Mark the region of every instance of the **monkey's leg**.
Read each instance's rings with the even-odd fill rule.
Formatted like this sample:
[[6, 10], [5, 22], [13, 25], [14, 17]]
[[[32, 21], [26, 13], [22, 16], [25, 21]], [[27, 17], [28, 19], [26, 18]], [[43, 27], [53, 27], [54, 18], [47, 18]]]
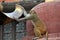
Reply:
[[43, 37], [41, 34], [40, 30], [34, 28], [35, 38], [34, 36], [33, 40], [36, 40]]

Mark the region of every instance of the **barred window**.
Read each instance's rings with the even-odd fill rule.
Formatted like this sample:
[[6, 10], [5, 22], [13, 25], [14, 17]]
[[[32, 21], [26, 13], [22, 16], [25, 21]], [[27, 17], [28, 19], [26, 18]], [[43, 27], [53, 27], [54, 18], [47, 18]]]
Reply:
[[26, 30], [25, 26], [26, 22], [20, 22], [20, 23], [16, 25], [16, 24], [17, 23], [13, 22], [5, 25], [0, 25], [0, 40], [22, 40], [22, 39], [25, 35], [26, 34]]

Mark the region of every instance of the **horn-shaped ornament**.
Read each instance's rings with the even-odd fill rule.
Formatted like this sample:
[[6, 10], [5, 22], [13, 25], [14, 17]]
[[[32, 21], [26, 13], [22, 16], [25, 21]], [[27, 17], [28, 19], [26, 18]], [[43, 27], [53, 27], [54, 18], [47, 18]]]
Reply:
[[[20, 21], [27, 18], [28, 19], [27, 17], [29, 16], [29, 14], [27, 14], [26, 10], [24, 9], [24, 7], [22, 7], [22, 6], [17, 4], [15, 5], [15, 10], [11, 12], [7, 12], [10, 11], [10, 8], [12, 9], [13, 8], [14, 9], [14, 7], [8, 7], [9, 9], [8, 11], [7, 8], [3, 6], [2, 4], [0, 4], [0, 12], [2, 12], [4, 15], [6, 15], [7, 17], [16, 20], [16, 21]], [[5, 9], [7, 10], [5, 13]], [[21, 16], [23, 17], [21, 18]], [[22, 16], [22, 15], [24, 15]], [[5, 8], [5, 9], [4, 8]], [[24, 16], [24, 17], [23, 16]]]
[[[21, 21], [25, 19], [29, 19], [27, 17], [30, 15], [28, 14], [27, 13], [25, 9], [23, 9], [25, 8], [20, 5], [18, 5], [16, 4], [15, 10], [13, 12], [9, 13], [7, 13], [3, 12], [3, 14], [12, 19], [16, 20], [17, 21]], [[21, 19], [21, 17], [22, 17], [22, 18]]]
[[7, 13], [3, 12], [3, 14], [12, 19], [16, 18], [17, 19], [23, 14], [23, 10], [21, 6], [20, 5], [16, 5], [15, 8], [15, 10], [13, 12], [9, 13]]

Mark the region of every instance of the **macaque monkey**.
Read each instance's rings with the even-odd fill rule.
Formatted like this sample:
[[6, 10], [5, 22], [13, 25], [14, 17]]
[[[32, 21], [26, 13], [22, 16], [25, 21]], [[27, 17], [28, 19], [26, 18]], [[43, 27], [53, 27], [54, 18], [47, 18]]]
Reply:
[[32, 16], [31, 17], [32, 23], [34, 26], [34, 32], [36, 37], [34, 39], [42, 38], [44, 34], [45, 36], [46, 34], [46, 40], [48, 40], [48, 34], [46, 26], [42, 20], [40, 19], [39, 18], [35, 11], [32, 11], [30, 12]]
[[41, 19], [38, 18], [38, 16], [35, 11], [32, 10], [32, 12], [31, 10], [29, 14], [26, 14], [28, 15], [23, 18], [18, 19], [20, 20], [16, 19], [16, 20], [20, 21], [27, 20], [31, 20], [32, 23], [34, 27], [34, 32], [36, 37], [32, 39], [34, 39], [35, 40], [39, 38], [42, 38], [44, 34], [45, 36], [46, 34], [46, 40], [48, 40], [48, 32], [46, 26]]

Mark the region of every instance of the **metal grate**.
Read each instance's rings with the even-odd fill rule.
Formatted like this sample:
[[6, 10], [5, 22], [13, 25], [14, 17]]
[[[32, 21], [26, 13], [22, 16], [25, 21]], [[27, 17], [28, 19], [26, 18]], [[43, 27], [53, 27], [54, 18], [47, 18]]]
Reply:
[[25, 22], [20, 22], [20, 23], [16, 25], [16, 22], [13, 22], [5, 25], [1, 25], [0, 28], [0, 40], [22, 40], [22, 37], [26, 36], [26, 27], [25, 29], [26, 25], [25, 27], [26, 22], [24, 21]]

